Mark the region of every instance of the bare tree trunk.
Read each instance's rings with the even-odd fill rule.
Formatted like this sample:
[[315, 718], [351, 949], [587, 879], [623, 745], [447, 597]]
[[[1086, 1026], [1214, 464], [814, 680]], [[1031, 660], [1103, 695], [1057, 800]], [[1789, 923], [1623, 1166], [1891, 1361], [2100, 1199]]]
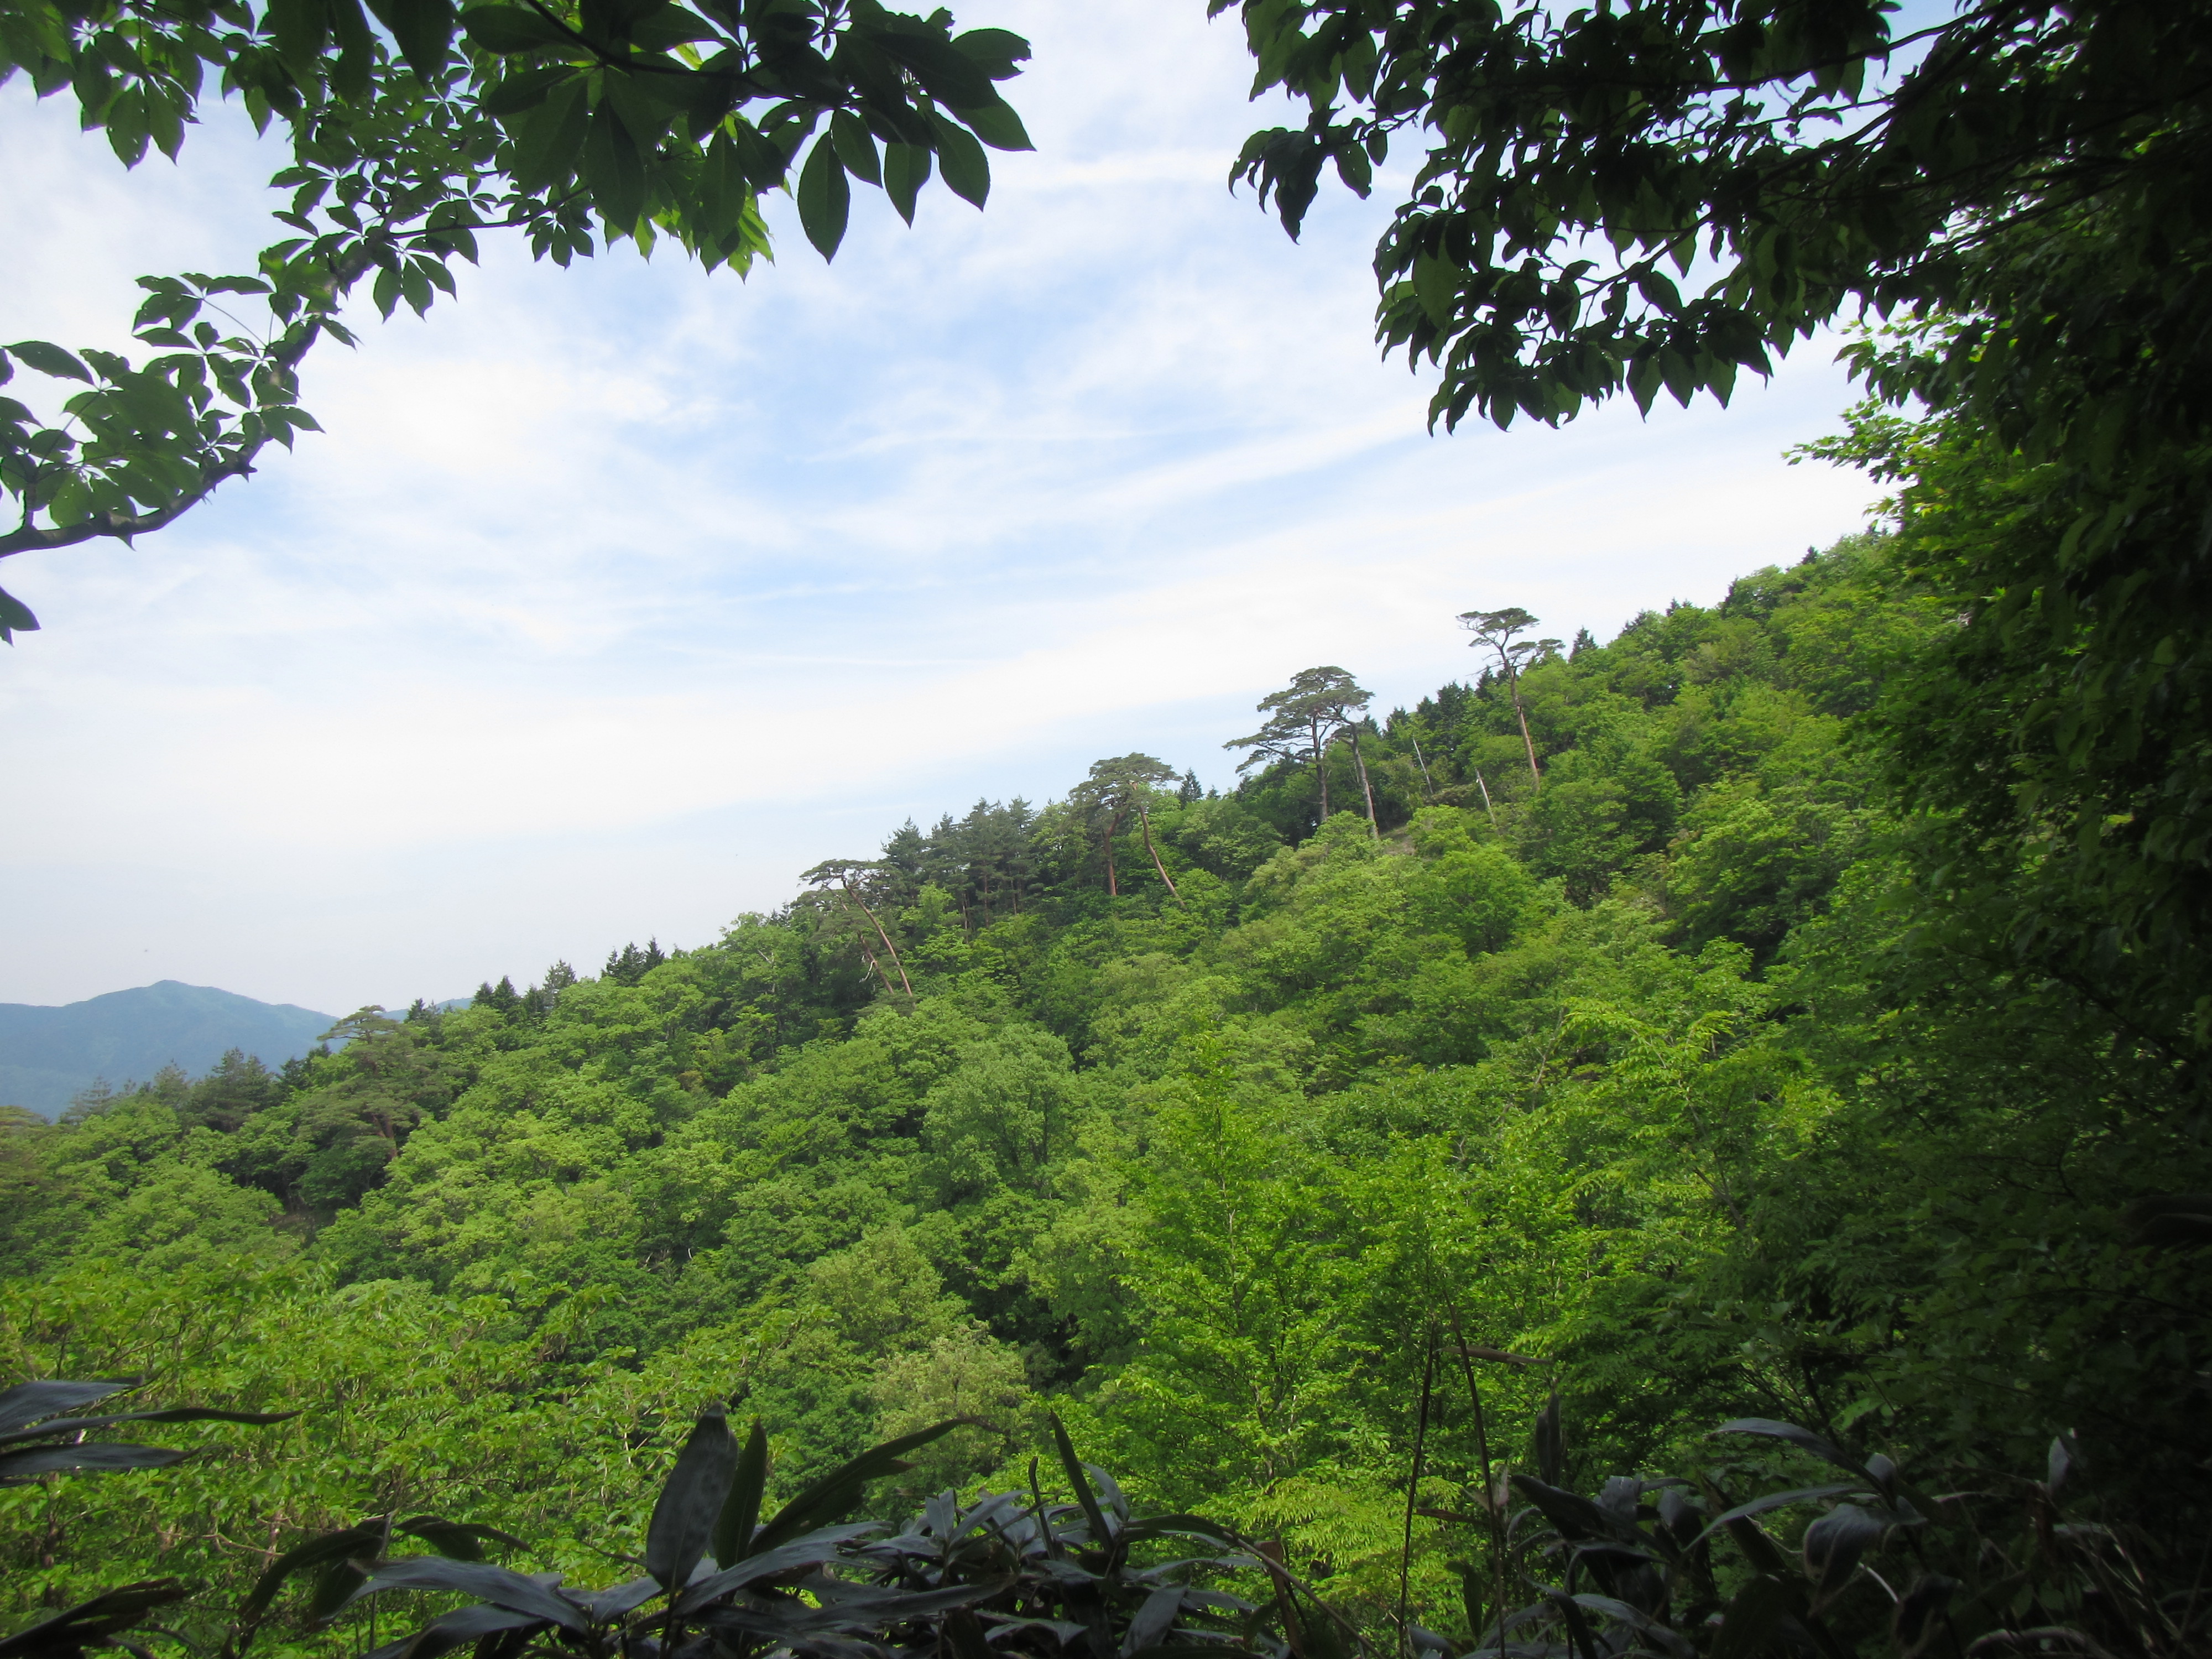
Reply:
[[1370, 783], [1360, 747], [1357, 725], [1347, 726], [1350, 735], [1355, 765], [1364, 798], [1370, 826], [1370, 836], [1379, 840], [1379, 830]]
[[1319, 792], [1320, 823], [1325, 823], [1329, 815], [1328, 791], [1326, 774], [1325, 745], [1321, 737], [1319, 725], [1310, 726], [1310, 743], [1316, 769]]
[[[847, 895], [873, 926], [898, 972], [902, 987], [909, 996], [913, 990], [894, 944], [874, 914], [859, 896], [848, 879], [841, 883]], [[888, 990], [890, 982], [886, 975], [885, 982]]]
[[1417, 733], [1408, 732], [1416, 754], [1417, 763], [1419, 767], [1424, 781], [1425, 799], [1433, 796], [1433, 784], [1419, 745]]
[[1517, 678], [1509, 660], [1508, 666], [1509, 688], [1526, 750], [1528, 763], [1532, 775], [1532, 787], [1540, 787], [1540, 775], [1523, 707], [1518, 693]]
[[1109, 896], [1119, 896], [1113, 850], [1113, 842], [1121, 813], [1117, 812], [1110, 817], [1103, 840], [1103, 847]]
[[1165, 870], [1150, 836], [1148, 813], [1141, 804], [1138, 808], [1146, 849], [1155, 865], [1156, 870], [1179, 908], [1187, 911], [1188, 908], [1181, 899], [1179, 893]]
[[1494, 808], [1479, 767], [1474, 768], [1476, 781], [1485, 803], [1486, 811], [1492, 828], [1496, 828]]

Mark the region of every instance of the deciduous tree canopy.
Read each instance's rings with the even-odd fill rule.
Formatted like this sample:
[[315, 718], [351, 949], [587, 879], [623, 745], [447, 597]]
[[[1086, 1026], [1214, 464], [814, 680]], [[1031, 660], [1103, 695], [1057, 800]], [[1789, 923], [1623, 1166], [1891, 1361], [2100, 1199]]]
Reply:
[[[239, 1436], [157, 1492], [71, 1486], [11, 1534], [3, 1612], [164, 1571], [209, 1532], [258, 1540], [207, 1570], [241, 1592], [279, 1540], [384, 1513], [465, 1515], [535, 1540], [541, 1567], [596, 1584], [647, 1526], [643, 1499], [704, 1402], [762, 1419], [778, 1495], [794, 1495], [874, 1438], [967, 1418], [901, 1479], [907, 1499], [980, 1481], [1024, 1490], [1049, 1406], [1146, 1504], [1213, 1515], [1271, 1540], [1337, 1613], [1387, 1644], [1401, 1614], [1468, 1659], [1508, 1577], [1556, 1583], [1557, 1557], [1498, 1544], [1486, 1497], [1505, 1460], [1584, 1522], [1608, 1480], [1694, 1475], [1699, 1529], [1753, 1492], [1794, 1492], [1746, 1543], [1778, 1560], [1900, 1495], [1931, 1523], [1893, 1523], [1859, 1576], [1813, 1577], [1840, 1654], [1889, 1655], [1894, 1604], [1923, 1566], [1952, 1577], [1960, 1646], [2065, 1627], [2113, 1652], [2183, 1653], [2204, 1530], [2208, 1144], [2200, 1050], [2106, 991], [2020, 966], [1990, 913], [1930, 908], [1917, 872], [1949, 828], [1895, 795], [1890, 759], [1958, 625], [1941, 583], [1913, 574], [1917, 530], [1749, 574], [1718, 605], [1641, 616], [1613, 640], [1486, 671], [1314, 750], [1302, 743], [1210, 793], [1147, 754], [1110, 756], [1042, 810], [986, 804], [817, 868], [793, 902], [691, 950], [632, 947], [447, 1011], [353, 1016], [345, 1046], [269, 1077], [240, 1060], [88, 1100], [66, 1124], [0, 1123], [0, 1358], [25, 1370], [76, 1364], [231, 1408], [307, 1405], [318, 1459]], [[1716, 1442], [1714, 1424], [1745, 1416], [1808, 1425], [1854, 1482], [1886, 1457], [1907, 1483], [1844, 1498], [1833, 1457]], [[1714, 1653], [1710, 1611], [1675, 1577], [1683, 1652]], [[291, 1632], [301, 1654], [350, 1651], [347, 1625]], [[1349, 810], [1315, 821], [1316, 766]], [[1355, 719], [1348, 672], [1319, 688]], [[1476, 1417], [1459, 1357], [1481, 1369]]]
[[[2212, 208], [2212, 36], [2197, 9], [2138, 0], [1993, 0], [1899, 35], [1884, 0], [1630, 0], [1566, 10], [1472, 0], [1250, 0], [1242, 9], [1263, 88], [1280, 86], [1309, 102], [1307, 127], [1256, 134], [1237, 165], [1296, 234], [1328, 163], [1359, 192], [1393, 146], [1422, 150], [1413, 189], [1377, 248], [1380, 339], [1441, 369], [1431, 418], [1559, 421], [1625, 390], [1647, 410], [1659, 392], [1719, 397], [1826, 323], [1889, 319], [1850, 348], [1855, 368], [1877, 399], [1825, 454], [1868, 465], [1899, 486], [1899, 522], [1966, 624], [1921, 681], [1899, 773], [1913, 799], [1954, 820], [1923, 875], [1963, 906], [2009, 906], [2014, 948], [2079, 983], [2118, 977], [2160, 1029], [2212, 1030], [2212, 776], [2202, 737], [2211, 690]], [[2034, 870], [2032, 900], [2009, 882]], [[1924, 423], [1883, 413], [1920, 406]]]

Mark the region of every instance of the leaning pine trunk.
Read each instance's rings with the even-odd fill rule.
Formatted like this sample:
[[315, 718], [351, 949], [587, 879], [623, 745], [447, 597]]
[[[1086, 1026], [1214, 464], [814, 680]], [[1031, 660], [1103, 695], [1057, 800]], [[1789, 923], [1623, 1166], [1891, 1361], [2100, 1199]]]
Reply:
[[[848, 896], [874, 927], [899, 975], [901, 985], [908, 995], [912, 995], [912, 989], [894, 944], [874, 914], [858, 896], [848, 880], [842, 884]], [[887, 990], [889, 987], [889, 975], [884, 975]]]
[[1517, 678], [1508, 663], [1509, 688], [1523, 739], [1533, 787], [1540, 787], [1540, 776], [1536, 756], [1522, 704], [1518, 694]]
[[1348, 727], [1350, 734], [1356, 769], [1361, 784], [1370, 825], [1370, 835], [1379, 840], [1379, 830], [1370, 783], [1360, 747], [1357, 725]]
[[1146, 849], [1151, 857], [1162, 880], [1180, 908], [1187, 908], [1158, 854], [1150, 834], [1148, 812], [1141, 804], [1138, 808]]

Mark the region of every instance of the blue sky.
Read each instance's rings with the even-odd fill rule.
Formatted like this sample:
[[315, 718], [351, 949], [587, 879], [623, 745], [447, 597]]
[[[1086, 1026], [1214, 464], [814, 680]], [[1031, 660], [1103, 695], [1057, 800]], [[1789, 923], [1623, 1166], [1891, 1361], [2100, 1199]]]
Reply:
[[[1030, 34], [1037, 58], [1010, 90], [1040, 149], [995, 161], [987, 213], [931, 187], [912, 231], [865, 189], [834, 267], [805, 246], [787, 201], [769, 207], [781, 258], [744, 281], [625, 248], [565, 273], [500, 245], [427, 321], [364, 319], [358, 352], [324, 346], [305, 368], [305, 400], [328, 433], [142, 544], [14, 558], [4, 576], [46, 624], [0, 658], [0, 860], [9, 896], [0, 1000], [55, 1003], [167, 977], [337, 1012], [534, 975], [557, 956], [586, 970], [626, 939], [705, 943], [736, 913], [778, 904], [817, 859], [868, 854], [893, 826], [993, 797], [1058, 795], [1100, 755], [1145, 749], [1224, 785], [1255, 699], [1314, 663], [1346, 666], [1389, 708], [1471, 669], [1456, 611], [1522, 605], [1553, 634], [1610, 633], [1644, 607], [1718, 599], [1731, 576], [1860, 527], [1873, 489], [1857, 475], [1784, 463], [1785, 447], [1833, 429], [1850, 390], [1820, 341], [1725, 410], [1611, 409], [1560, 430], [1425, 432], [1425, 381], [1372, 346], [1370, 252], [1396, 177], [1366, 204], [1326, 193], [1299, 246], [1224, 181], [1243, 135], [1278, 116], [1250, 104], [1240, 33], [1189, 0], [1000, 0], [958, 15]], [[244, 268], [269, 231], [262, 180], [276, 164], [233, 112], [210, 112], [174, 167], [157, 157], [126, 178], [65, 106], [0, 88], [3, 337], [118, 343], [142, 272]]]

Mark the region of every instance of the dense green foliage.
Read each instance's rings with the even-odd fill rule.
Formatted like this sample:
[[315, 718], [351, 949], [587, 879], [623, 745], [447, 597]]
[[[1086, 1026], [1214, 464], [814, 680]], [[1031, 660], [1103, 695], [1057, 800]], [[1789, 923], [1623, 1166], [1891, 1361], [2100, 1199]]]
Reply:
[[[1775, 358], [1854, 307], [1978, 319], [1978, 337], [2041, 364], [2096, 337], [2108, 367], [2136, 358], [2106, 316], [2038, 317], [2027, 291], [2050, 278], [2070, 236], [2094, 222], [2106, 270], [2064, 276], [2118, 287], [2164, 275], [2167, 299], [2181, 299], [2202, 259], [2208, 219], [2194, 185], [2208, 143], [2207, 38], [2190, 11], [2147, 0], [2002, 0], [1904, 14], [1887, 0], [1638, 0], [1570, 10], [1468, 0], [1242, 0], [1260, 90], [1278, 87], [1310, 106], [1308, 125], [1255, 134], [1231, 177], [1252, 179], [1295, 235], [1329, 165], [1360, 195], [1392, 149], [1423, 150], [1411, 190], [1377, 247], [1380, 339], [1443, 368], [1431, 414], [1453, 424], [1472, 409], [1506, 426], [1518, 415], [1551, 422], [1625, 390], [1647, 410], [1662, 389], [1684, 402], [1707, 390], [1726, 401], [1741, 369], [1765, 374]], [[2051, 398], [2048, 386], [1960, 386], [1925, 364], [1919, 386], [1939, 400]], [[2191, 295], [2179, 310], [2201, 319], [2203, 301]]]
[[[1456, 0], [1246, 4], [1260, 79], [1310, 100], [1308, 129], [1259, 135], [1240, 164], [1296, 228], [1328, 161], [1357, 190], [1401, 132], [1428, 155], [1378, 253], [1383, 342], [1441, 366], [1435, 413], [1559, 420], [1606, 396], [1717, 393], [1855, 303], [1896, 322], [1854, 349], [1873, 403], [1829, 450], [1895, 482], [1891, 530], [1567, 648], [1517, 609], [1468, 611], [1486, 672], [1378, 722], [1346, 670], [1318, 666], [1267, 698], [1231, 794], [1138, 753], [1103, 760], [1044, 809], [990, 803], [811, 871], [804, 896], [693, 951], [625, 950], [453, 1012], [361, 1010], [331, 1050], [270, 1075], [243, 1054], [0, 1133], [0, 1353], [27, 1376], [151, 1375], [167, 1399], [227, 1412], [306, 1407], [276, 1433], [196, 1429], [213, 1454], [161, 1474], [0, 1491], [14, 1617], [122, 1577], [192, 1570], [236, 1592], [289, 1538], [419, 1509], [508, 1528], [572, 1577], [652, 1542], [648, 1494], [702, 1407], [732, 1394], [763, 1422], [784, 1494], [880, 1437], [961, 1419], [897, 1475], [896, 1498], [1016, 1474], [1053, 1408], [1147, 1502], [1205, 1509], [1260, 1538], [1354, 1622], [1455, 1650], [1546, 1560], [1606, 1586], [1611, 1609], [1553, 1601], [1572, 1652], [1584, 1614], [1656, 1650], [1747, 1653], [1834, 1601], [1820, 1650], [1935, 1640], [1934, 1600], [1881, 1601], [1856, 1552], [1880, 1534], [1978, 1581], [1945, 1636], [1977, 1651], [2191, 1652], [2203, 1644], [2211, 1158], [2203, 1092], [2212, 997], [2212, 787], [2207, 787], [2207, 30], [2190, 7], [1996, 0], [1899, 42], [1877, 4], [1639, 0], [1567, 12]], [[0, 554], [159, 526], [298, 425], [292, 369], [354, 281], [421, 308], [475, 229], [512, 222], [558, 259], [601, 235], [672, 234], [712, 264], [758, 250], [753, 203], [826, 118], [796, 185], [805, 226], [828, 252], [858, 175], [908, 212], [928, 159], [980, 201], [981, 143], [1024, 142], [995, 93], [1021, 43], [856, 5], [470, 7], [408, 0], [376, 8], [396, 54], [349, 0], [198, 10], [0, 4], [4, 52], [136, 154], [173, 141], [208, 65], [296, 135], [296, 228], [254, 279], [150, 283], [151, 366], [11, 347], [28, 368], [88, 383], [65, 427], [8, 404], [0, 478], [26, 513]], [[1749, 1579], [1705, 1577], [1658, 1474], [1693, 1470], [1711, 1504], [1810, 1456], [1844, 1470], [1785, 1590], [1772, 1538], [1731, 1524]], [[225, 289], [270, 294], [270, 337], [226, 340], [195, 319]], [[1799, 1424], [1770, 1455], [1703, 1432], [1743, 1413]], [[1670, 1608], [1620, 1549], [1662, 1558], [1685, 1595]]]
[[[4, 1363], [32, 1376], [151, 1374], [169, 1396], [233, 1408], [307, 1407], [283, 1430], [204, 1431], [223, 1451], [161, 1476], [65, 1488], [8, 1529], [13, 1608], [186, 1565], [238, 1583], [289, 1535], [378, 1511], [459, 1515], [543, 1541], [543, 1565], [593, 1577], [598, 1551], [635, 1551], [649, 1486], [702, 1405], [732, 1395], [765, 1423], [785, 1493], [877, 1438], [966, 1417], [893, 1486], [895, 1500], [994, 1476], [1017, 1485], [1048, 1404], [1144, 1503], [1201, 1510], [1268, 1538], [1340, 1608], [1385, 1617], [1407, 1553], [1418, 1621], [1466, 1635], [1455, 1560], [1480, 1546], [1484, 1459], [1524, 1459], [1532, 1415], [1556, 1381], [1576, 1479], [1692, 1466], [1754, 1479], [1783, 1467], [1704, 1440], [1713, 1422], [1754, 1413], [1894, 1456], [1923, 1492], [1982, 1489], [2039, 1468], [2053, 1435], [2075, 1432], [2090, 1472], [2074, 1486], [2159, 1583], [2186, 1585], [2203, 1522], [2204, 1268], [2189, 1250], [2148, 1248], [2130, 1203], [2212, 1188], [2193, 1058], [1931, 902], [1917, 875], [1948, 821], [1895, 805], [1926, 663], [1956, 647], [1958, 611], [1912, 571], [1911, 536], [1865, 538], [1741, 580], [1717, 608], [1679, 605], [1371, 720], [1342, 671], [1333, 738], [1284, 753], [1225, 795], [1127, 756], [1041, 811], [1016, 801], [894, 833], [880, 858], [827, 862], [802, 896], [695, 950], [616, 951], [599, 975], [486, 986], [467, 1008], [353, 1015], [343, 1046], [270, 1074], [241, 1055], [197, 1082], [174, 1074], [0, 1135]], [[1485, 1360], [1487, 1425], [1436, 1380], [1462, 1345], [1528, 1361]], [[1407, 1533], [1407, 1479], [1420, 1439], [1419, 1515]]]
[[1379, 340], [1440, 370], [1431, 417], [1558, 422], [1625, 391], [1647, 410], [1659, 394], [1729, 399], [1741, 370], [1761, 374], [1825, 323], [1885, 321], [1846, 354], [1874, 399], [1838, 451], [1896, 479], [1910, 558], [1966, 623], [1928, 661], [1892, 729], [1917, 732], [1898, 792], [1945, 819], [1917, 864], [1978, 939], [2002, 933], [2020, 965], [2128, 1012], [2146, 1040], [2195, 1046], [2212, 1030], [2212, 787], [2205, 751], [2212, 513], [2212, 37], [2198, 9], [2149, 0], [1998, 0], [1907, 15], [1886, 0], [1637, 0], [1569, 9], [1468, 0], [1243, 0], [1258, 90], [1279, 86], [1310, 106], [1306, 127], [1255, 134], [1231, 176], [1252, 179], [1295, 234], [1329, 162], [1362, 195], [1386, 153], [1419, 147], [1421, 166], [1376, 250]]

